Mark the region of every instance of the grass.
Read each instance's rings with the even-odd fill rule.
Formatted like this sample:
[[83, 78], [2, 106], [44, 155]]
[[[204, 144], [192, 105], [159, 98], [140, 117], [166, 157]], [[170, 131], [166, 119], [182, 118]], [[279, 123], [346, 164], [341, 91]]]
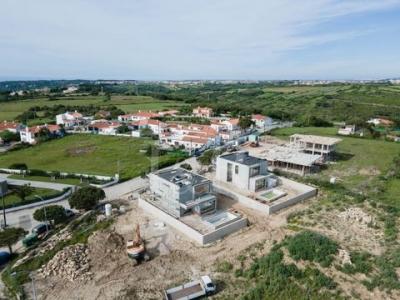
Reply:
[[10, 176], [7, 177], [11, 179], [16, 179], [34, 181], [47, 182], [64, 184], [75, 185], [83, 185], [87, 184], [85, 182], [81, 183], [79, 178], [57, 178], [53, 181], [51, 177], [39, 176], [33, 176], [25, 175], [25, 176], [17, 174], [14, 174]]
[[[378, 139], [378, 140], [364, 138], [346, 137], [339, 136], [342, 140], [337, 146], [337, 151], [340, 155], [337, 162], [328, 166], [328, 168], [317, 174], [318, 178], [327, 180], [332, 176], [338, 177], [345, 186], [349, 188], [358, 188], [367, 181], [373, 178], [377, 175], [382, 174], [387, 171], [396, 155], [400, 153], [400, 149], [398, 144]], [[273, 134], [284, 139], [288, 140], [289, 136], [295, 133], [306, 134], [312, 134], [326, 136], [336, 136], [337, 128], [331, 127], [326, 128], [312, 127], [294, 127], [274, 130]]]
[[24, 202], [30, 203], [37, 199], [37, 201], [40, 201], [40, 199], [34, 196], [37, 195], [44, 198], [49, 197], [53, 196], [51, 195], [58, 196], [60, 193], [60, 191], [52, 190], [53, 189], [39, 188], [32, 188], [33, 190], [32, 194], [26, 197], [25, 201], [22, 201], [15, 193], [11, 191], [8, 195], [4, 197], [6, 207], [7, 206], [16, 206], [24, 204]]
[[132, 178], [141, 175], [151, 167], [157, 168], [157, 166], [175, 162], [184, 156], [180, 153], [169, 153], [160, 157], [148, 157], [139, 151], [147, 146], [146, 145], [154, 143], [152, 139], [138, 138], [133, 138], [80, 134], [68, 136], [64, 138], [50, 141], [26, 149], [5, 153], [0, 155], [0, 167], [7, 167], [14, 163], [26, 163], [30, 169], [39, 169], [47, 171], [57, 171], [95, 175], [102, 175], [113, 176], [119, 172], [122, 179]]
[[[140, 110], [159, 110], [175, 108], [183, 104], [181, 102], [166, 100], [159, 100], [146, 96], [112, 96], [110, 101], [104, 102], [104, 96], [71, 95], [66, 97], [61, 97], [56, 100], [50, 100], [46, 97], [24, 100], [13, 101], [1, 103], [0, 120], [12, 120], [17, 116], [32, 107], [37, 106], [73, 105], [80, 106], [86, 106], [90, 105], [105, 106], [114, 105], [126, 112], [132, 112]], [[31, 120], [29, 125], [33, 125], [39, 123], [54, 121], [56, 121], [44, 118], [41, 118], [35, 120]], [[40, 116], [40, 111], [38, 111], [38, 115]]]

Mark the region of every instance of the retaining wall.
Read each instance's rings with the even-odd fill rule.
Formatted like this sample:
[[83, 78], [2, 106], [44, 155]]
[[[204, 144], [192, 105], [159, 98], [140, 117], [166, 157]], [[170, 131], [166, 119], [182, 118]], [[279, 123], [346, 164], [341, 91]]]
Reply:
[[243, 218], [228, 224], [212, 232], [205, 234], [203, 234], [168, 214], [158, 208], [142, 198], [143, 197], [139, 197], [138, 202], [139, 207], [140, 207], [176, 229], [181, 232], [185, 235], [190, 239], [194, 240], [197, 244], [204, 245], [210, 243], [222, 238], [247, 226], [247, 219]]

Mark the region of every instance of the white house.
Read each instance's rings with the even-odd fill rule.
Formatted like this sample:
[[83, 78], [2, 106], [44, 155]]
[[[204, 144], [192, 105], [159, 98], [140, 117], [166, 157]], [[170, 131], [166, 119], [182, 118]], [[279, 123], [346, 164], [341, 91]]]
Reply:
[[167, 124], [162, 122], [158, 120], [150, 119], [142, 119], [144, 120], [137, 121], [130, 124], [136, 130], [140, 130], [144, 128], [148, 128], [152, 130], [153, 134], [158, 135], [159, 135], [165, 131], [167, 127]]
[[62, 136], [60, 129], [61, 131], [61, 129], [59, 125], [50, 125], [44, 124], [46, 125], [41, 125], [30, 127], [26, 127], [23, 129], [19, 131], [21, 142], [32, 144], [36, 144], [37, 143], [37, 139], [41, 130], [44, 129], [48, 129], [48, 130], [51, 135], [58, 136]]
[[271, 126], [273, 122], [272, 118], [265, 116], [264, 116], [260, 114], [253, 114], [251, 118], [253, 122], [254, 122], [256, 127], [260, 128], [264, 128], [268, 126]]
[[233, 187], [251, 192], [256, 192], [276, 186], [277, 181], [273, 175], [268, 172], [267, 160], [251, 156], [250, 156], [248, 152], [235, 152], [229, 154], [218, 156], [216, 163], [216, 179], [221, 182], [231, 184]]
[[73, 128], [71, 127], [82, 125], [84, 122], [83, 115], [80, 113], [76, 111], [74, 112], [67, 112], [63, 114], [56, 115], [56, 124], [58, 125], [62, 125], [66, 128]]
[[118, 121], [123, 122], [129, 122], [136, 121], [145, 120], [157, 117], [159, 116], [157, 113], [142, 111], [139, 110], [138, 112], [134, 113], [127, 114], [118, 116]]

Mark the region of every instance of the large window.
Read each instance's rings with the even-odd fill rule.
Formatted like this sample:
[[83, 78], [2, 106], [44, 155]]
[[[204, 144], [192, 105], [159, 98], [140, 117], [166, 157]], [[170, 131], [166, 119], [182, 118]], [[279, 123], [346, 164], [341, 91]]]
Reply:
[[231, 182], [232, 180], [232, 165], [233, 164], [229, 163], [227, 165], [227, 182]]
[[260, 166], [257, 166], [250, 169], [250, 177], [252, 177], [256, 176], [260, 174]]
[[238, 174], [239, 172], [239, 167], [237, 164], [235, 167], [235, 174]]
[[257, 191], [261, 190], [265, 188], [265, 179], [263, 178], [264, 179], [260, 179], [256, 181], [255, 187], [255, 191]]
[[209, 193], [210, 191], [210, 187], [209, 183], [203, 183], [205, 184], [196, 185], [194, 188], [195, 194], [195, 198], [196, 198], [206, 193]]

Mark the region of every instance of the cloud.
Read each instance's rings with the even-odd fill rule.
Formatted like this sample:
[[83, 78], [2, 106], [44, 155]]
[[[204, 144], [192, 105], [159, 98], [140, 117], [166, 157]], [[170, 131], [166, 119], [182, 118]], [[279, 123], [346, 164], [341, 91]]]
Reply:
[[[372, 1], [348, 0], [339, 1], [329, 0], [306, 0], [300, 1], [278, 0], [218, 0], [168, 0], [118, 0], [114, 1], [76, 0], [65, 1], [43, 0], [34, 1], [24, 0], [4, 0], [0, 5], [7, 12], [0, 20], [0, 27], [8, 29], [0, 31], [0, 76], [2, 70], [37, 73], [41, 76], [75, 76], [80, 74], [90, 77], [173, 78], [195, 77], [250, 76], [254, 66], [260, 65], [276, 70], [283, 58], [296, 59], [297, 52], [343, 41], [350, 40], [373, 34], [380, 29], [354, 25], [350, 28], [337, 28], [327, 25], [341, 19], [398, 8], [400, 1], [390, 0]], [[22, 61], [25, 66], [14, 67]], [[274, 76], [267, 72], [263, 75]]]

